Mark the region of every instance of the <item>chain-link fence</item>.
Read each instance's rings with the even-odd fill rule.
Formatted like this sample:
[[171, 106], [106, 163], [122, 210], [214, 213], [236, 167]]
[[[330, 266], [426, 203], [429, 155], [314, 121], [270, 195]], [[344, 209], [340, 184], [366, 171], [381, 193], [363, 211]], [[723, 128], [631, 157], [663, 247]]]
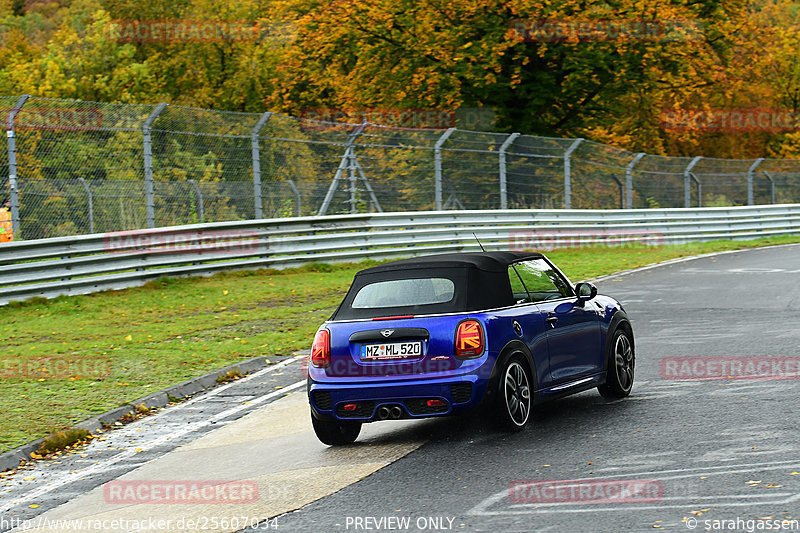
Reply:
[[277, 115], [217, 111], [165, 105], [127, 105], [22, 97], [0, 97], [0, 118], [7, 132], [7, 149], [0, 148], [0, 195], [10, 199], [15, 239], [31, 239], [217, 221], [385, 211], [551, 208], [645, 208], [743, 205], [800, 202], [800, 160], [731, 160], [638, 154], [586, 140], [448, 129], [424, 129], [341, 123]]

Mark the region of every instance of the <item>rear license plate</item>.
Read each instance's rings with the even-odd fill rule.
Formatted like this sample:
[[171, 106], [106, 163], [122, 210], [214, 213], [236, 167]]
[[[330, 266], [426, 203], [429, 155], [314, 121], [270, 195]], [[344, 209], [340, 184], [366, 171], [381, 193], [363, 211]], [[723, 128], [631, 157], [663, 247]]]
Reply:
[[422, 355], [422, 342], [417, 341], [411, 342], [402, 342], [379, 344], [361, 345], [361, 360], [385, 360], [400, 359], [418, 357]]

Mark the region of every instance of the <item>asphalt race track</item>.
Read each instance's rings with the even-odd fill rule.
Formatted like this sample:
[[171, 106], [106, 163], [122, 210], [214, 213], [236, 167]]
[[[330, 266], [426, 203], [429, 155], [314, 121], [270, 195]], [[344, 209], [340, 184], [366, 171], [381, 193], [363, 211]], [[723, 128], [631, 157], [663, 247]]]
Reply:
[[[464, 419], [430, 425], [427, 445], [361, 482], [277, 520], [286, 530], [356, 531], [356, 517], [410, 517], [413, 527], [421, 516], [453, 518], [453, 527], [474, 531], [682, 531], [715, 527], [708, 520], [800, 517], [800, 427], [797, 364], [793, 367], [794, 379], [762, 380], [710, 380], [662, 379], [660, 364], [661, 358], [727, 356], [800, 358], [800, 245], [716, 255], [598, 281], [599, 291], [620, 298], [632, 318], [637, 342], [636, 384], [631, 398], [607, 404], [594, 390], [540, 407], [529, 429], [515, 435], [498, 435]], [[567, 492], [562, 498], [541, 491], [516, 495], [508, 489], [515, 480], [578, 480], [583, 478], [648, 482], [662, 489], [654, 502], [587, 503]]]
[[[160, 505], [110, 505], [102, 500], [102, 484], [114, 479], [257, 479], [262, 502], [248, 503], [247, 512], [275, 518], [247, 531], [565, 531], [731, 531], [776, 530], [780, 520], [800, 519], [800, 419], [797, 415], [800, 368], [800, 247], [795, 245], [737, 252], [679, 262], [601, 280], [597, 284], [601, 292], [621, 299], [632, 319], [636, 337], [636, 381], [631, 398], [608, 403], [594, 390], [538, 407], [530, 427], [518, 434], [498, 434], [474, 417], [371, 424], [355, 445], [334, 450], [318, 444], [306, 421], [307, 412], [297, 374], [254, 379], [268, 388], [297, 386], [297, 390], [262, 400], [252, 391], [208, 415], [219, 417], [219, 428], [202, 424], [182, 432], [169, 447], [163, 440], [143, 451], [146, 461], [130, 454], [105, 470], [106, 457], [90, 446], [84, 451], [86, 466], [40, 463], [0, 485], [0, 519], [16, 518], [136, 515], [198, 514], [200, 507]], [[125, 427], [121, 432], [154, 433], [158, 414]], [[243, 402], [258, 402], [239, 413], [227, 412]], [[127, 439], [110, 434], [124, 455]], [[180, 420], [180, 407], [170, 415]], [[80, 468], [94, 468], [85, 477]]]

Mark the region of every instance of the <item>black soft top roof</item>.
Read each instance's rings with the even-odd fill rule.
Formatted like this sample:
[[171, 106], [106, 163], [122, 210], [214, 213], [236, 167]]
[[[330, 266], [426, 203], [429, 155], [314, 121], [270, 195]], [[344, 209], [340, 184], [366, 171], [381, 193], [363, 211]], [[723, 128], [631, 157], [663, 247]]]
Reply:
[[[363, 319], [385, 316], [398, 316], [477, 311], [511, 306], [515, 304], [508, 273], [508, 266], [516, 261], [543, 258], [542, 254], [529, 252], [480, 252], [476, 253], [457, 253], [430, 255], [390, 262], [360, 271], [356, 276], [342, 303], [331, 318], [335, 320]], [[451, 280], [456, 288], [450, 301], [431, 304], [405, 305], [399, 307], [355, 308], [351, 305], [359, 291], [368, 285], [385, 281], [439, 277]]]
[[524, 252], [498, 251], [496, 252], [484, 252], [456, 253], [429, 255], [389, 262], [360, 271], [357, 275], [410, 269], [435, 268], [471, 267], [488, 272], [501, 272], [506, 273], [509, 264], [525, 259], [535, 259], [544, 257], [540, 253]]

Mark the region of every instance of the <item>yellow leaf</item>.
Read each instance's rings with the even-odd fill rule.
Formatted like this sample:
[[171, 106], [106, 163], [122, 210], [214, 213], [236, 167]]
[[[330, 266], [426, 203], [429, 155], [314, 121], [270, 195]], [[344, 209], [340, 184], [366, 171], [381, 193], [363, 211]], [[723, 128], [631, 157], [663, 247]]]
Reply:
[[39, 505], [37, 504], [32, 504], [28, 507], [34, 509], [39, 507]]
[[131, 341], [133, 340], [132, 338], [132, 334], [131, 336], [130, 334], [125, 337], [126, 342], [127, 341]]

